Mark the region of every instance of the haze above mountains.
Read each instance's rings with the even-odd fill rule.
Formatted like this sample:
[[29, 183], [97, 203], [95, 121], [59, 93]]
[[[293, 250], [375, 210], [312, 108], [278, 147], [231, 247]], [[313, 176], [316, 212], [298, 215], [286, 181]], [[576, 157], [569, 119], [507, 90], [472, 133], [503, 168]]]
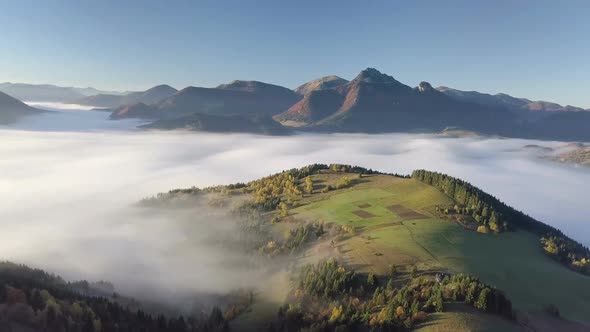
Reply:
[[[190, 87], [178, 90], [167, 85], [159, 85], [142, 92], [106, 92], [93, 89], [65, 88], [50, 85], [0, 84], [0, 91], [26, 101], [54, 101], [106, 108], [111, 112], [110, 119], [138, 118], [155, 121], [143, 129], [184, 129], [202, 131], [243, 132], [267, 134], [284, 134], [292, 131], [381, 133], [390, 132], [438, 132], [450, 127], [491, 135], [525, 138], [590, 141], [590, 112], [579, 107], [514, 97], [501, 93], [493, 95], [472, 91], [463, 91], [445, 87], [434, 88], [425, 81], [414, 87], [410, 87], [373, 68], [366, 68], [351, 81], [335, 76], [327, 76], [307, 82], [293, 90], [276, 85], [255, 81], [235, 81], [212, 88]], [[3, 123], [16, 121], [19, 114], [27, 115], [34, 114], [21, 106], [2, 107]]]

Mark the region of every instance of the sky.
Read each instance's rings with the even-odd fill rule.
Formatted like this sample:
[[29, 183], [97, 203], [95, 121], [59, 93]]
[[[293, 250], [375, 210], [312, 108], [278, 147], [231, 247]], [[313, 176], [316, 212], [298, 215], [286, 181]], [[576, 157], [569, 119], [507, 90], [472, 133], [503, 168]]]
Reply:
[[257, 80], [293, 88], [307, 81], [326, 75], [337, 75], [350, 80], [365, 67], [374, 67], [411, 86], [425, 80], [436, 86], [444, 85], [460, 89], [493, 93], [504, 92], [516, 96], [550, 101], [590, 108], [590, 38], [590, 2], [585, 0], [557, 1], [345, 1], [138, 1], [66, 1], [2, 0], [0, 15], [1, 42], [0, 61], [0, 82], [48, 83], [67, 86], [92, 87], [109, 90], [141, 90], [164, 82], [180, 89], [188, 85], [210, 87], [236, 79]]

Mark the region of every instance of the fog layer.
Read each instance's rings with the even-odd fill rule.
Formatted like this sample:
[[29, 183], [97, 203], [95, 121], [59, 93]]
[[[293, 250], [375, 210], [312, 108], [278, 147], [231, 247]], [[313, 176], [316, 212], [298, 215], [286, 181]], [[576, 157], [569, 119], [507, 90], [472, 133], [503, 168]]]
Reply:
[[563, 144], [556, 142], [538, 142], [510, 139], [445, 138], [428, 135], [391, 134], [387, 135], [301, 135], [289, 137], [267, 137], [247, 135], [105, 131], [26, 131], [22, 124], [0, 130], [0, 232], [3, 238], [0, 242], [1, 259], [8, 259], [50, 269], [71, 278], [108, 279], [118, 283], [150, 285], [166, 288], [172, 285], [210, 291], [244, 285], [245, 280], [260, 280], [259, 271], [246, 269], [236, 274], [230, 267], [242, 258], [238, 252], [220, 250], [210, 230], [230, 225], [219, 221], [229, 217], [187, 211], [185, 216], [148, 213], [131, 206], [141, 198], [174, 188], [222, 184], [251, 180], [286, 169], [314, 163], [344, 163], [358, 165], [386, 172], [408, 173], [419, 168], [440, 171], [466, 180], [540, 220], [557, 227], [586, 245], [590, 245], [590, 228], [587, 221], [587, 187], [590, 182], [590, 170], [552, 163], [539, 158], [545, 150], [523, 146], [534, 144], [553, 147]]

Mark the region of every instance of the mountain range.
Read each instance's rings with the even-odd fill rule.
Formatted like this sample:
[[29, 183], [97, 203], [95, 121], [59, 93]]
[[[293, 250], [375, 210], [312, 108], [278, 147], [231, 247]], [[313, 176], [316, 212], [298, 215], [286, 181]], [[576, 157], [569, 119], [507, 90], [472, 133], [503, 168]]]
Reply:
[[138, 103], [150, 104], [155, 103], [167, 97], [174, 95], [178, 90], [168, 85], [159, 85], [144, 91], [127, 93], [122, 95], [116, 94], [98, 94], [81, 98], [71, 102], [75, 104], [111, 108], [126, 105]]
[[116, 94], [120, 95], [128, 93], [126, 92], [103, 91], [90, 87], [86, 88], [68, 87], [63, 87], [46, 84], [36, 84], [14, 83], [4, 82], [6, 83], [0, 83], [0, 91], [20, 100], [24, 101], [47, 102], [61, 102], [65, 103], [70, 102], [89, 96], [99, 94]]
[[422, 82], [418, 87], [412, 88], [373, 68], [367, 68], [359, 73], [352, 81], [334, 88], [313, 90], [306, 94], [303, 99], [284, 112], [275, 116], [276, 120], [286, 124], [319, 131], [360, 132], [425, 131], [439, 131], [450, 126], [459, 127], [486, 133], [495, 132], [504, 132], [506, 125], [504, 121], [512, 115], [507, 109], [460, 101], [451, 98], [435, 89], [428, 82]]
[[234, 81], [228, 84], [222, 84], [215, 88], [187, 87], [170, 96], [152, 104], [140, 103], [122, 106], [114, 109], [111, 118], [116, 119], [131, 117], [138, 117], [152, 119], [169, 119], [197, 113], [220, 115], [275, 115], [288, 108], [302, 98], [299, 94], [287, 88], [275, 85], [254, 81]]
[[[428, 82], [422, 82], [416, 87], [412, 88], [373, 68], [368, 68], [360, 72], [352, 81], [327, 88], [319, 88], [306, 91], [304, 98], [284, 112], [273, 117], [284, 125], [294, 126], [301, 130], [329, 132], [364, 132], [369, 133], [392, 132], [437, 132], [449, 127], [454, 127], [481, 133], [511, 137], [568, 140], [590, 140], [590, 112], [571, 106], [563, 106], [553, 103], [532, 101], [501, 94], [493, 96], [475, 92], [466, 92], [444, 88], [434, 89]], [[321, 86], [316, 83], [311, 83], [306, 86]]]
[[[283, 133], [293, 131], [381, 133], [392, 132], [439, 132], [449, 127], [491, 135], [525, 138], [577, 141], [590, 141], [590, 112], [578, 107], [514, 97], [504, 94], [491, 95], [474, 91], [463, 91], [445, 87], [434, 88], [427, 82], [421, 82], [417, 87], [411, 87], [373, 68], [364, 69], [351, 81], [335, 76], [326, 76], [305, 83], [293, 90], [280, 86], [257, 81], [235, 81], [212, 88], [192, 87], [177, 90], [167, 85], [159, 85], [145, 91], [122, 94], [101, 93], [72, 100], [72, 103], [109, 108], [111, 119], [140, 118], [156, 121], [145, 128], [208, 130], [206, 128], [219, 128], [222, 132], [239, 127], [241, 132], [270, 133]], [[270, 117], [288, 129], [284, 130], [260, 130], [260, 120], [266, 117]]]
[[582, 108], [569, 105], [563, 106], [559, 104], [545, 101], [534, 101], [524, 98], [518, 98], [503, 93], [499, 93], [494, 95], [473, 91], [464, 91], [442, 86], [435, 89], [457, 100], [492, 106], [502, 107], [517, 111], [553, 112], [564, 111], [584, 111], [584, 109]]

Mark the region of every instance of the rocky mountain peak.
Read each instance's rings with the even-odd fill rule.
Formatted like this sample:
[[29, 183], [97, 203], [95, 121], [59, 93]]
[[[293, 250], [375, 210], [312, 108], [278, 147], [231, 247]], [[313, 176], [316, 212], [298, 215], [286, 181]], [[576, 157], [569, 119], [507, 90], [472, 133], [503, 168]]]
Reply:
[[359, 73], [353, 81], [356, 82], [360, 82], [360, 81], [368, 83], [400, 83], [392, 77], [383, 73], [374, 68], [367, 68]]

